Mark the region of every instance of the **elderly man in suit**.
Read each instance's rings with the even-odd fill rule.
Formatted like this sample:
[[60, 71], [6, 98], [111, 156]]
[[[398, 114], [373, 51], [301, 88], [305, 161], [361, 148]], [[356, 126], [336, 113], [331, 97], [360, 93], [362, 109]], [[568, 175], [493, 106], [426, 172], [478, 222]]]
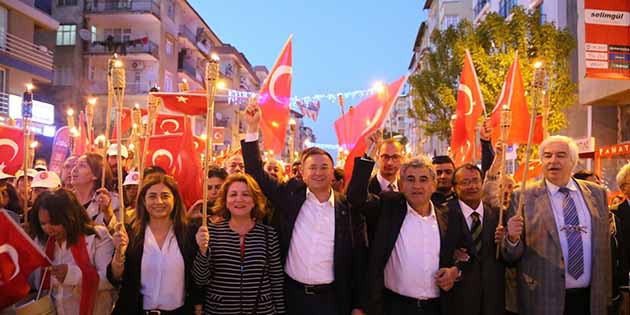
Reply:
[[379, 169], [376, 175], [370, 178], [368, 189], [369, 193], [374, 194], [379, 194], [383, 191], [399, 191], [398, 184], [398, 175], [402, 160], [403, 160], [403, 145], [392, 137], [381, 142], [377, 158], [378, 159]]
[[275, 210], [272, 220], [272, 224], [279, 234], [281, 254], [284, 264], [287, 314], [304, 315], [329, 314], [334, 315], [363, 314], [363, 308], [360, 294], [365, 274], [366, 253], [365, 240], [365, 223], [359, 212], [353, 209], [343, 195], [333, 191], [332, 186], [334, 167], [332, 157], [324, 150], [317, 148], [306, 149], [301, 155], [302, 180], [296, 178], [282, 184], [264, 171], [257, 138], [261, 116], [260, 109], [256, 103], [246, 108], [247, 133], [245, 141], [241, 142], [246, 173], [250, 174], [258, 183]]
[[[540, 144], [540, 158], [542, 162], [544, 180], [529, 183], [525, 189], [521, 188], [514, 192], [507, 229], [508, 236], [502, 243], [504, 258], [517, 263], [518, 273], [519, 313], [526, 315], [556, 315], [605, 314], [611, 297], [611, 258], [606, 193], [602, 187], [594, 183], [573, 179], [571, 175], [578, 159], [578, 147], [572, 139], [564, 136], [550, 136]], [[524, 206], [521, 212], [516, 209], [520, 199], [524, 197]]]

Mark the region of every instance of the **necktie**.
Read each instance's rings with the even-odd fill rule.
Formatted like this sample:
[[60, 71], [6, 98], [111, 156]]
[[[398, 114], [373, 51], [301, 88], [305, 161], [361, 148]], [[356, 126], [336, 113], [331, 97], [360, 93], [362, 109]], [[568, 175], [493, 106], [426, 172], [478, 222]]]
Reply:
[[577, 280], [581, 277], [584, 272], [583, 249], [579, 219], [576, 206], [569, 193], [570, 191], [567, 187], [563, 187], [558, 190], [564, 195], [563, 206], [563, 213], [565, 226], [564, 231], [567, 239], [568, 247], [568, 265], [567, 269], [570, 276]]
[[389, 191], [396, 191], [394, 184], [390, 183], [388, 186]]
[[481, 230], [482, 232], [481, 224], [480, 215], [478, 212], [474, 211], [471, 215], [472, 219], [471, 230], [472, 235], [473, 243], [476, 249], [477, 253], [480, 253], [482, 245], [481, 238]]

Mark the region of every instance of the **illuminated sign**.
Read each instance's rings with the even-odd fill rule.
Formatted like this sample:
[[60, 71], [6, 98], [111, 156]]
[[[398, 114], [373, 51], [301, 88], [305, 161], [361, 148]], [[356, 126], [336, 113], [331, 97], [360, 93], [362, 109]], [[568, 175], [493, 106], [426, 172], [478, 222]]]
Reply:
[[[32, 112], [33, 116], [32, 120], [43, 124], [50, 125], [54, 125], [54, 106], [51, 104], [38, 101], [34, 100]], [[9, 116], [15, 119], [22, 118], [22, 97], [10, 94], [9, 95]]]

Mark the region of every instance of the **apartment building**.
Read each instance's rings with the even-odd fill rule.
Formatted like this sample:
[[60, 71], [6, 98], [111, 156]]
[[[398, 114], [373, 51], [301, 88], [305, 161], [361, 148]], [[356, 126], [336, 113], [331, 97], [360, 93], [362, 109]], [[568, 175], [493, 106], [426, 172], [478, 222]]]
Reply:
[[55, 130], [55, 110], [54, 103], [41, 91], [53, 80], [53, 52], [55, 48], [55, 32], [59, 24], [51, 15], [50, 1], [4, 0], [0, 2], [0, 123], [7, 123], [10, 117], [16, 119], [18, 124], [21, 124], [21, 109], [22, 95], [28, 82], [35, 86], [34, 97], [32, 127], [36, 134], [48, 137], [54, 136]]

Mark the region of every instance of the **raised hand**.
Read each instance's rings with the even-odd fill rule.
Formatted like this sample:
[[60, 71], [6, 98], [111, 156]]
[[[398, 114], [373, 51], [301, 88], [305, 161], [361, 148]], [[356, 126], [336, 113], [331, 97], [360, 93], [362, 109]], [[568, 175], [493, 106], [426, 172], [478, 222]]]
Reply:
[[508, 236], [509, 240], [514, 243], [520, 240], [523, 229], [524, 224], [523, 217], [519, 215], [515, 215], [509, 219], [507, 224]]
[[200, 226], [196, 234], [196, 241], [199, 248], [200, 253], [205, 257], [207, 254], [210, 237], [209, 233], [208, 228], [207, 226]]
[[245, 120], [247, 124], [247, 133], [257, 133], [259, 129], [259, 125], [261, 118], [261, 111], [259, 106], [256, 100], [250, 101], [245, 111]]

